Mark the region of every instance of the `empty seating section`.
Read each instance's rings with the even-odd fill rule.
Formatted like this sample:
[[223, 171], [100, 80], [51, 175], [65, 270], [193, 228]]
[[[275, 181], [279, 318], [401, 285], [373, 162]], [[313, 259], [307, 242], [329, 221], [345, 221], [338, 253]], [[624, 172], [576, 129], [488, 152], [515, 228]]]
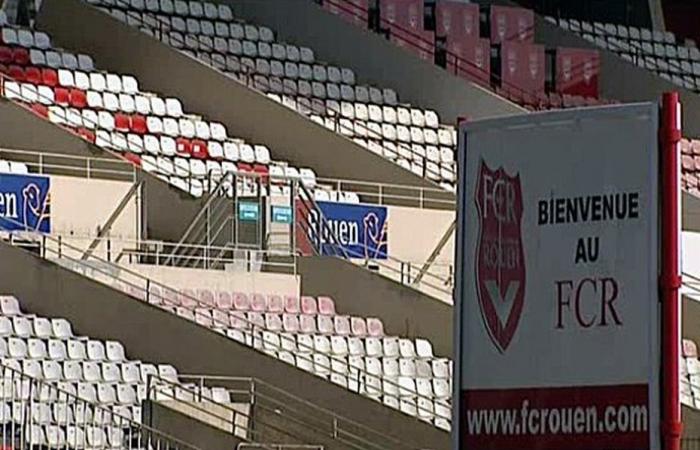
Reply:
[[[395, 162], [406, 169], [441, 184], [447, 189], [453, 190], [456, 172], [454, 154], [456, 136], [454, 127], [441, 125], [435, 112], [400, 103], [395, 91], [361, 84], [357, 82], [355, 74], [351, 69], [330, 65], [317, 60], [312, 49], [276, 41], [272, 30], [234, 20], [229, 6], [207, 3], [164, 0], [159, 2], [91, 0], [91, 3], [107, 8], [111, 14], [159, 38], [165, 43], [181, 50], [265, 93], [278, 102], [308, 116], [317, 123], [349, 138], [366, 148]], [[433, 43], [430, 47], [431, 60]]]
[[[96, 70], [89, 56], [52, 49], [49, 38], [44, 33], [4, 26], [0, 35], [0, 69], [7, 75], [1, 91], [7, 99], [25, 104], [41, 117], [71, 130], [100, 147], [118, 152], [173, 185], [198, 196], [214, 186], [226, 172], [235, 171], [257, 175], [265, 181], [262, 188], [271, 194], [284, 193], [289, 189], [284, 180], [296, 179], [325, 199], [353, 202], [359, 201], [354, 193], [331, 192], [317, 183], [314, 171], [307, 168], [298, 169], [286, 163], [273, 161], [269, 149], [263, 145], [255, 145], [229, 136], [224, 125], [187, 112], [178, 99], [141, 91], [136, 77]], [[243, 194], [253, 194], [257, 184], [246, 183], [239, 187]]]
[[152, 284], [147, 300], [144, 291], [130, 286], [120, 286], [124, 291], [137, 298], [148, 301], [183, 317], [215, 330], [243, 344], [254, 348], [300, 369], [305, 370], [341, 386], [444, 429], [450, 429], [451, 360], [434, 356], [430, 342], [424, 339], [407, 339], [386, 335], [381, 319], [349, 316], [337, 312], [333, 301], [330, 297], [287, 296], [218, 291], [207, 289], [185, 289], [180, 292]]
[[[81, 423], [93, 425], [108, 435], [114, 434], [114, 441], [93, 448], [121, 448], [123, 435], [128, 433], [128, 429], [114, 429], [115, 420], [108, 417], [99, 418], [97, 410], [85, 410], [87, 404], [98, 407], [102, 412], [111, 411], [121, 419], [117, 422], [128, 428], [129, 421], [141, 422], [142, 414], [141, 401], [146, 398], [148, 377], [154, 376], [178, 385], [178, 373], [174, 366], [163, 364], [156, 365], [128, 359], [121, 343], [114, 341], [103, 341], [75, 335], [70, 322], [65, 319], [36, 316], [23, 313], [16, 298], [11, 296], [0, 296], [0, 356], [3, 367], [3, 387], [0, 391], [0, 425], [13, 423], [25, 424], [23, 420], [16, 421], [12, 413], [13, 403], [32, 395], [33, 424], [39, 425], [40, 444], [55, 435], [65, 436], [69, 424]], [[31, 394], [20, 388], [19, 379], [12, 371], [55, 385], [58, 390], [87, 403], [83, 405], [53, 398], [58, 392], [52, 390]], [[227, 390], [215, 387], [211, 388], [180, 384], [189, 390], [174, 393], [176, 399], [191, 402], [191, 391], [227, 404], [231, 401]], [[79, 415], [84, 415], [84, 421], [74, 419]], [[65, 445], [50, 444], [57, 448]]]
[[[369, 21], [360, 22], [357, 15], [350, 16], [344, 11], [361, 8], [353, 0], [319, 0], [325, 9], [344, 18], [349, 18], [353, 23], [388, 36], [390, 40], [445, 68], [450, 72], [481, 84], [530, 109], [573, 107], [599, 104], [606, 101], [598, 100], [598, 77], [599, 65], [597, 52], [588, 50], [557, 48], [548, 50], [534, 42], [534, 11], [523, 8], [495, 5], [481, 7], [477, 4], [451, 0], [424, 2], [420, 0], [378, 0], [376, 6], [363, 5], [369, 13]], [[580, 50], [575, 61], [565, 61], [565, 78], [556, 75], [563, 70], [559, 54], [567, 58], [571, 50]], [[545, 85], [545, 80], [550, 78], [554, 81], [549, 88]], [[434, 52], [428, 52], [423, 48], [432, 44]], [[378, 22], [371, 18], [374, 13], [379, 16]]]
[[678, 85], [691, 90], [700, 90], [700, 51], [692, 40], [688, 40], [683, 44], [677, 42], [676, 36], [671, 32], [654, 31], [649, 29], [609, 23], [589, 22], [573, 19], [547, 17], [547, 20], [565, 29], [580, 35], [585, 39], [604, 49], [614, 52], [624, 59], [656, 73], [660, 76]]

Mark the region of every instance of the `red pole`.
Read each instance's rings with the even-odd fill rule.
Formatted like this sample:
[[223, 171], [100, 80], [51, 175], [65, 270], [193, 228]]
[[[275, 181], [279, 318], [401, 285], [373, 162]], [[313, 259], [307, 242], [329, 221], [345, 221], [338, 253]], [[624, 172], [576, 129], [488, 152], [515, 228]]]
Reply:
[[679, 290], [681, 285], [680, 262], [680, 169], [679, 143], [681, 136], [681, 120], [679, 96], [677, 92], [663, 94], [660, 137], [661, 143], [661, 180], [662, 230], [661, 283], [662, 306], [662, 419], [661, 430], [664, 450], [680, 450], [682, 427], [679, 391], [680, 325], [680, 313]]

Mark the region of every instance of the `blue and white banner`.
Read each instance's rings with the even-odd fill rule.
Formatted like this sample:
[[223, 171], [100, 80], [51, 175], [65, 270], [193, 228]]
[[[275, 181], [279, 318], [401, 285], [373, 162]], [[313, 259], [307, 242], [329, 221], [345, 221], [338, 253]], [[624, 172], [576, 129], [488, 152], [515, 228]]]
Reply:
[[[333, 254], [332, 250], [327, 248], [327, 242], [331, 241], [328, 237], [328, 233], [332, 233], [350, 258], [375, 259], [386, 259], [388, 254], [388, 216], [386, 207], [370, 205], [349, 204], [332, 202], [321, 202], [316, 202], [326, 220], [327, 226], [322, 230], [318, 230], [318, 220], [313, 216], [310, 221], [316, 235], [320, 236], [322, 245], [322, 254]], [[310, 214], [315, 216], [315, 211]], [[318, 231], [322, 231], [319, 235]]]
[[0, 173], [0, 229], [14, 231], [37, 231], [47, 233], [51, 232], [50, 219], [50, 178], [43, 176]]

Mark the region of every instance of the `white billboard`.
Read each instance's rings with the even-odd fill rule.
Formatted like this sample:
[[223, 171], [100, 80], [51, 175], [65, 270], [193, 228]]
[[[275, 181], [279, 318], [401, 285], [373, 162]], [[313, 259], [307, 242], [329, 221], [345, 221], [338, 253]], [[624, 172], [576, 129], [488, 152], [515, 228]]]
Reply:
[[455, 402], [459, 416], [457, 426], [460, 449], [524, 450], [659, 449], [659, 403], [658, 202], [657, 105], [643, 104], [625, 106], [547, 113], [467, 123], [460, 130], [460, 179], [456, 319], [458, 323]]

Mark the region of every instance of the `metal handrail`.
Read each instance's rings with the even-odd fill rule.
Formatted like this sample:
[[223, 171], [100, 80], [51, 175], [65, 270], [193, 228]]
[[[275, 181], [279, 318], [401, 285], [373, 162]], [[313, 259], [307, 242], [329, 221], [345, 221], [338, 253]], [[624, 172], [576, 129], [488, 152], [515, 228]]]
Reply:
[[[334, 439], [340, 439], [344, 435], [354, 438], [353, 442], [343, 440], [343, 442], [359, 449], [375, 448], [380, 449], [385, 447], [367, 439], [368, 434], [385, 440], [389, 443], [407, 449], [417, 450], [418, 447], [382, 432], [377, 431], [357, 422], [339, 415], [330, 410], [323, 408], [259, 379], [250, 377], [241, 377], [180, 374], [179, 378], [185, 381], [189, 380], [200, 386], [205, 386], [215, 383], [241, 383], [249, 387], [249, 391], [243, 392], [237, 390], [227, 389], [234, 395], [243, 393], [251, 396], [255, 405], [259, 406], [264, 401], [269, 401], [272, 405], [271, 410], [278, 411], [282, 409], [291, 412], [301, 412], [301, 409], [312, 409], [320, 419], [311, 423], [302, 423], [306, 427], [321, 427], [330, 425]], [[352, 432], [347, 428], [361, 430], [362, 436]]]
[[[88, 272], [82, 272], [75, 270], [76, 266], [98, 273], [110, 280], [113, 288], [118, 284], [122, 284], [134, 298], [139, 298], [150, 303], [154, 300], [165, 305], [165, 309], [172, 309], [183, 308], [193, 314], [190, 320], [197, 321], [198, 308], [209, 309], [212, 305], [207, 304], [184, 292], [170, 287], [121, 266], [117, 266], [96, 256], [91, 256], [98, 264], [92, 265], [78, 258], [67, 256], [65, 250], [62, 254], [56, 253], [57, 259], [69, 261], [71, 265], [63, 265], [69, 269], [88, 277]], [[52, 249], [45, 242], [56, 242], [52, 236], [40, 233], [34, 233], [40, 246], [40, 252], [39, 257], [52, 261], [46, 253]], [[229, 329], [229, 323], [222, 322], [213, 317], [206, 319], [210, 324], [209, 328]], [[244, 317], [236, 316], [236, 318], [247, 325], [249, 330], [269, 331], [262, 327]], [[197, 306], [184, 306], [172, 300], [173, 294], [185, 299], [190, 303]], [[389, 385], [400, 391], [404, 389], [399, 384], [389, 380], [383, 380], [383, 384]], [[143, 283], [143, 287], [125, 279], [123, 275], [128, 275]], [[314, 364], [327, 370], [331, 373], [336, 373], [331, 363], [325, 366], [314, 363]], [[314, 354], [314, 349], [302, 343], [297, 343], [298, 347], [305, 348]], [[358, 370], [359, 375], [366, 377], [374, 377], [364, 370]], [[415, 398], [423, 398], [432, 401], [433, 400], [416, 392]], [[64, 248], [75, 250], [75, 247], [64, 244]], [[23, 245], [10, 241], [12, 245], [23, 247]], [[162, 291], [158, 294], [151, 293], [155, 289]], [[102, 279], [95, 277], [94, 280], [105, 283]], [[439, 417], [449, 421], [451, 417]], [[421, 406], [416, 405], [417, 410], [421, 410]], [[270, 332], [280, 335], [279, 331]], [[383, 393], [383, 386], [378, 390]], [[169, 291], [170, 297], [164, 293]], [[335, 358], [330, 356], [329, 361]], [[24, 233], [30, 236], [32, 233]], [[80, 256], [82, 251], [78, 250]], [[413, 417], [418, 421], [418, 417]]]
[[[148, 23], [142, 20], [141, 14], [136, 14], [129, 10], [123, 11], [127, 17], [131, 17], [139, 22], [141, 26], [155, 30], [162, 35], [165, 31], [171, 31], [170, 24], [165, 22], [158, 16], [145, 11], [142, 13], [153, 19]], [[251, 77], [257, 73], [255, 67], [241, 66], [241, 71], [244, 75], [244, 80], [241, 80], [237, 77], [233, 78], [240, 82], [242, 81], [247, 87], [261, 93], [267, 95], [257, 87], [253, 79], [251, 83]], [[197, 58], [193, 58], [201, 63], [209, 65], [213, 70], [217, 70], [229, 76], [229, 72], [218, 69], [212, 65], [205, 62]], [[336, 131], [344, 130], [353, 131], [345, 127], [338, 122], [335, 122]], [[203, 46], [207, 51], [222, 54], [215, 48], [208, 46]], [[113, 0], [118, 4], [131, 7], [125, 0]], [[398, 146], [410, 150], [410, 146], [399, 142]], [[101, 11], [105, 6], [88, 5]], [[298, 114], [304, 115], [301, 110], [295, 109]], [[152, 25], [153, 23], [158, 24], [155, 29]], [[178, 42], [184, 45], [184, 39]], [[326, 114], [327, 117], [332, 117], [332, 114]], [[373, 136], [375, 138], [381, 138], [381, 136]], [[310, 112], [309, 116], [314, 115]]]
[[[137, 450], [145, 445], [154, 444], [152, 448], [160, 448], [161, 444], [166, 448], [189, 450], [199, 450], [196, 446], [158, 430], [123, 416], [111, 409], [99, 404], [92, 403], [78, 396], [63, 390], [55, 383], [34, 378], [5, 364], [0, 360], [0, 371], [2, 375], [0, 383], [5, 394], [10, 387], [12, 394], [10, 400], [12, 410], [16, 404], [22, 409], [25, 422], [21, 425], [20, 442], [18, 447], [13, 441], [10, 447], [21, 449], [32, 447], [31, 429], [35, 425], [31, 412], [36, 402], [41, 403], [40, 399], [44, 396], [51, 398], [56, 398], [55, 403], [67, 406], [81, 406], [82, 411], [92, 411], [92, 420], [86, 421], [84, 413], [82, 422], [74, 417], [72, 422], [67, 415], [63, 419], [66, 426], [87, 427], [106, 424], [95, 420], [96, 415], [103, 419], [110, 419], [108, 426], [113, 426], [125, 430], [127, 439], [123, 441], [120, 448]], [[6, 434], [2, 431], [2, 443], [4, 448], [8, 448], [8, 442]], [[13, 434], [10, 439], [14, 441], [16, 433], [14, 421], [11, 430]], [[20, 395], [16, 395], [19, 388]], [[85, 440], [87, 433], [83, 434]], [[86, 442], [81, 442], [84, 447]]]

